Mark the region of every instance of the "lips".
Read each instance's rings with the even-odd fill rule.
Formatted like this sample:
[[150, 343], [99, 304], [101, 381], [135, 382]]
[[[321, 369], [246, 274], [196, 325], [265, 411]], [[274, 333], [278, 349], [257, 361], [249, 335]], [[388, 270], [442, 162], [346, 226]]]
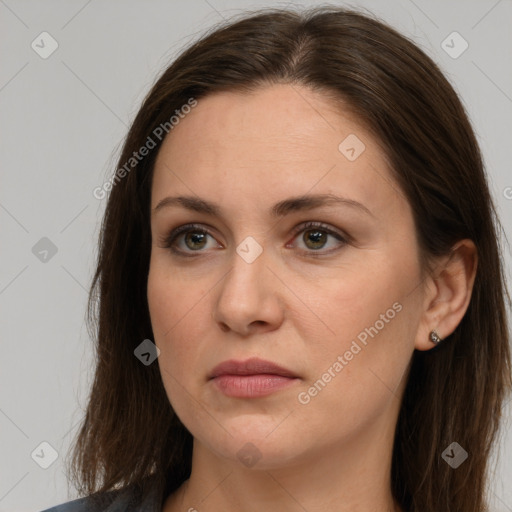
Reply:
[[217, 365], [210, 374], [209, 379], [218, 391], [229, 397], [238, 398], [257, 398], [266, 396], [288, 387], [299, 381], [299, 378], [291, 371], [274, 363], [256, 358], [252, 358], [244, 361], [229, 360]]
[[212, 371], [210, 375], [210, 379], [223, 375], [237, 375], [241, 376], [254, 375], [259, 375], [263, 374], [268, 375], [275, 375], [292, 378], [298, 377], [293, 372], [285, 368], [271, 362], [256, 358], [252, 358], [244, 361], [229, 360], [217, 365]]

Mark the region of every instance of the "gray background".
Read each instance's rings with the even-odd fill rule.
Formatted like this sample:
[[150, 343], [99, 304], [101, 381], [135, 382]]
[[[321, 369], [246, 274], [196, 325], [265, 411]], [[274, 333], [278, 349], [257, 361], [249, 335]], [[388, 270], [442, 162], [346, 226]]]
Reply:
[[[0, 274], [1, 355], [0, 390], [0, 511], [37, 511], [77, 496], [66, 485], [63, 462], [84, 407], [92, 375], [91, 345], [84, 323], [87, 290], [94, 266], [96, 239], [105, 202], [95, 199], [92, 193], [114, 170], [119, 145], [154, 78], [184, 46], [213, 24], [249, 8], [288, 5], [284, 2], [218, 0], [164, 1], [30, 1], [0, 0], [0, 114], [2, 119], [0, 212], [2, 248]], [[509, 239], [512, 225], [512, 174], [509, 169], [512, 155], [512, 69], [510, 63], [512, 40], [512, 4], [511, 0], [451, 1], [392, 0], [387, 2], [363, 1], [344, 4], [367, 8], [416, 41], [438, 62], [462, 97], [476, 129], [488, 169], [491, 187]], [[491, 502], [497, 512], [512, 511], [512, 456], [511, 407], [508, 403], [497, 472], [492, 479]], [[58, 42], [58, 49], [44, 60], [30, 45], [45, 30]], [[458, 31], [470, 47], [456, 59], [451, 56], [441, 46], [451, 32]], [[32, 248], [38, 243], [44, 248], [48, 238], [58, 251], [45, 256]], [[48, 442], [59, 454], [48, 470], [38, 465], [50, 462], [51, 452], [39, 443]], [[505, 247], [507, 275], [510, 284], [511, 250]], [[462, 40], [448, 40], [453, 52], [461, 49]], [[292, 2], [296, 5], [315, 5], [315, 2]], [[50, 40], [45, 38], [44, 51], [50, 48]]]

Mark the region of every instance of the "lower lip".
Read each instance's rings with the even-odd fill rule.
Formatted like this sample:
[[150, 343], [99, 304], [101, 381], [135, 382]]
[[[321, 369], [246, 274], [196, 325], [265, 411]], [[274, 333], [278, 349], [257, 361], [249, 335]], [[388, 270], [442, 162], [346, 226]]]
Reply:
[[227, 374], [218, 376], [212, 379], [214, 384], [226, 395], [230, 397], [243, 398], [255, 398], [269, 395], [279, 390], [286, 388], [299, 379], [279, 375], [269, 374], [245, 375], [237, 375]]

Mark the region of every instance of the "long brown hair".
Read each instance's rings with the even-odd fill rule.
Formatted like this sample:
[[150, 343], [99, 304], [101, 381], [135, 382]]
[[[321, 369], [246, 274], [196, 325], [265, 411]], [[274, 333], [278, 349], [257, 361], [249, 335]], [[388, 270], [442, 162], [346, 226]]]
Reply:
[[[145, 338], [153, 339], [146, 293], [151, 243], [149, 208], [153, 167], [162, 139], [155, 136], [155, 129], [164, 125], [172, 137], [170, 118], [193, 98], [196, 102], [216, 91], [253, 90], [263, 85], [283, 83], [304, 85], [350, 107], [382, 144], [398, 184], [413, 209], [419, 246], [425, 270], [433, 257], [447, 255], [457, 241], [468, 237], [476, 244], [479, 264], [469, 308], [455, 331], [434, 350], [414, 353], [397, 425], [392, 462], [392, 493], [405, 510], [421, 512], [481, 512], [487, 509], [485, 499], [490, 451], [497, 439], [503, 402], [512, 385], [510, 349], [505, 305], [511, 301], [505, 284], [499, 240], [502, 231], [489, 190], [478, 145], [462, 103], [435, 63], [412, 42], [373, 17], [333, 6], [300, 12], [276, 9], [253, 12], [213, 30], [183, 52], [162, 74], [145, 99], [127, 135], [107, 204], [100, 235], [98, 261], [89, 296], [88, 324], [96, 345], [96, 371], [86, 413], [75, 444], [69, 471], [76, 486], [83, 495], [134, 485], [146, 493], [145, 483], [151, 474], [163, 496], [177, 488], [190, 475], [192, 438], [173, 411], [164, 390], [158, 364], [144, 366], [134, 355], [134, 350]], [[441, 458], [443, 450], [455, 440], [470, 454], [460, 469], [454, 470]], [[135, 152], [148, 143], [150, 136], [155, 146], [147, 155], [126, 167]]]

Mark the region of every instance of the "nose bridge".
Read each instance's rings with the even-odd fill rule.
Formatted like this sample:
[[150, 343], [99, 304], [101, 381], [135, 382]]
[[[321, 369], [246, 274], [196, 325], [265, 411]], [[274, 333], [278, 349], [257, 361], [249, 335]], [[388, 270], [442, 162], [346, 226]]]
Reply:
[[250, 286], [251, 282], [255, 287], [262, 279], [262, 275], [266, 270], [264, 266], [270, 262], [268, 260], [269, 254], [268, 250], [264, 250], [267, 234], [261, 220], [254, 210], [248, 206], [251, 204], [250, 199], [247, 204], [238, 209], [235, 215], [235, 244], [234, 249], [231, 255], [231, 271], [229, 272], [223, 285], [224, 291], [230, 291], [229, 289], [235, 287], [234, 293], [240, 287]]
[[232, 264], [231, 269], [222, 281], [213, 314], [217, 321], [226, 325], [231, 329], [245, 334], [252, 323], [277, 324], [282, 315], [277, 287], [273, 284], [275, 280], [270, 279], [271, 274], [266, 267], [270, 264], [268, 251], [264, 250], [263, 246], [252, 237], [246, 237], [236, 248], [232, 255]]
[[243, 241], [239, 243], [232, 256], [232, 265], [231, 270], [226, 277], [223, 287], [223, 293], [232, 294], [234, 299], [248, 304], [258, 299], [260, 289], [264, 284], [265, 280], [263, 275], [266, 269], [265, 266], [268, 262], [268, 252], [263, 250], [263, 246], [252, 237], [246, 237]]

